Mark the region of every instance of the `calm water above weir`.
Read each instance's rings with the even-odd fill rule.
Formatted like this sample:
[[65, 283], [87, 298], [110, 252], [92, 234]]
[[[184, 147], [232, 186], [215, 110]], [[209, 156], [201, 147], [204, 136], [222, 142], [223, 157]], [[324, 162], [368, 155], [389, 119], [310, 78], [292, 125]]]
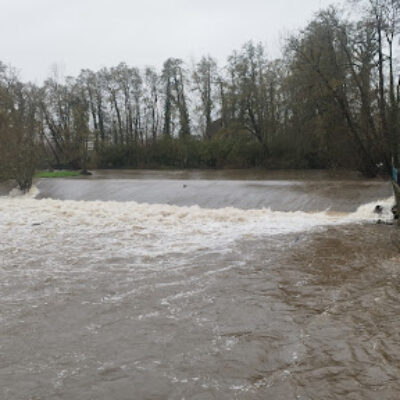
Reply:
[[38, 184], [40, 191], [38, 198], [50, 198], [63, 200], [110, 201], [128, 202], [133, 201], [152, 204], [165, 204], [181, 206], [198, 206], [204, 208], [221, 208], [232, 207], [249, 210], [254, 209], [270, 208], [275, 211], [324, 211], [328, 209], [338, 211], [354, 211], [362, 204], [390, 197], [392, 193], [391, 185], [380, 180], [360, 180], [355, 173], [330, 173], [318, 171], [253, 171], [239, 170], [217, 171], [128, 171], [97, 171], [88, 179], [75, 179], [41, 180]]
[[375, 224], [378, 218], [372, 211], [377, 203], [385, 207], [383, 218], [389, 218], [392, 201], [390, 183], [376, 180], [359, 180], [356, 175], [294, 172], [259, 173], [238, 171], [216, 172], [99, 172], [89, 179], [40, 180], [28, 196], [0, 196], [0, 399], [43, 400], [224, 399], [396, 399], [400, 397], [400, 233], [395, 227]]

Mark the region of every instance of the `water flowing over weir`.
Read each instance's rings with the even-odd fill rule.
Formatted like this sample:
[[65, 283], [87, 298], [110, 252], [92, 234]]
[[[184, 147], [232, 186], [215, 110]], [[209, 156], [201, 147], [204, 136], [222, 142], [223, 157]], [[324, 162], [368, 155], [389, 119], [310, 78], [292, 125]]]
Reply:
[[[398, 320], [400, 279], [399, 234], [393, 227], [374, 223], [390, 216], [390, 185], [376, 182], [330, 181], [230, 181], [164, 180], [158, 179], [137, 181], [119, 180], [40, 181], [37, 189], [24, 196], [0, 198], [0, 399], [12, 399], [263, 399], [394, 399], [400, 394], [400, 324]], [[384, 215], [379, 217], [372, 212], [377, 202], [385, 207]], [[202, 207], [191, 205], [196, 196]], [[296, 192], [301, 204], [294, 205]], [[144, 199], [153, 204], [140, 203]]]
[[334, 179], [314, 173], [301, 174], [293, 172], [289, 174], [268, 173], [248, 174], [243, 175], [243, 171], [219, 172], [216, 177], [213, 172], [189, 173], [155, 172], [139, 173], [135, 171], [123, 171], [111, 174], [98, 172], [90, 180], [65, 180], [61, 179], [43, 180], [38, 183], [40, 191], [39, 198], [47, 198], [69, 200], [136, 202], [154, 204], [166, 204], [180, 206], [197, 206], [208, 209], [232, 207], [247, 210], [269, 208], [275, 211], [304, 211], [313, 212], [330, 210], [348, 212], [355, 211], [360, 205], [392, 196], [392, 190], [389, 183], [380, 181], [365, 181], [344, 176]]

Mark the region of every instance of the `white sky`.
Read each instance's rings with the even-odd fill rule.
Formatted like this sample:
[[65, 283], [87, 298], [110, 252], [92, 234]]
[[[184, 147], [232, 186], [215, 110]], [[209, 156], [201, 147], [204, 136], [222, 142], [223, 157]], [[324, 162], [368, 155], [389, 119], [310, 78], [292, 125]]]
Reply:
[[22, 79], [40, 82], [50, 74], [51, 66], [55, 64], [61, 65], [65, 75], [77, 75], [82, 67], [97, 70], [105, 66], [112, 66], [124, 61], [130, 65], [140, 67], [150, 65], [160, 68], [167, 57], [178, 57], [188, 61], [209, 54], [223, 62], [232, 51], [251, 39], [266, 44], [271, 56], [278, 56], [282, 36], [287, 32], [303, 27], [318, 9], [331, 4], [332, 0], [109, 0], [0, 0], [0, 60], [17, 68]]

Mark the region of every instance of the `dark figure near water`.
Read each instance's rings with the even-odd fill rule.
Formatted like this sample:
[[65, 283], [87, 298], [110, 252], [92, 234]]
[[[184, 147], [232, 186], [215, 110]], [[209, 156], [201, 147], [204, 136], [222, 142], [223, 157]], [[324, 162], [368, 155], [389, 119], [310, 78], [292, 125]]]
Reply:
[[374, 210], [374, 213], [379, 214], [379, 215], [382, 214], [383, 210], [383, 207], [381, 205], [377, 205]]
[[[382, 214], [384, 209], [383, 208], [381, 205], [377, 205], [374, 210], [374, 213], [381, 215]], [[377, 224], [393, 225], [393, 222], [387, 221], [386, 221], [379, 219], [377, 222]], [[395, 207], [392, 207], [392, 212], [394, 216], [394, 219], [397, 220], [398, 218], [397, 210], [397, 206], [393, 206]]]
[[399, 219], [399, 217], [397, 205], [396, 205], [394, 206], [393, 206], [391, 210], [394, 216], [394, 219], [397, 220]]
[[[380, 215], [383, 213], [383, 207], [380, 205], [376, 205], [375, 210], [374, 208], [374, 213]], [[393, 225], [392, 224], [392, 222], [390, 222], [379, 219], [377, 222], [377, 224]]]

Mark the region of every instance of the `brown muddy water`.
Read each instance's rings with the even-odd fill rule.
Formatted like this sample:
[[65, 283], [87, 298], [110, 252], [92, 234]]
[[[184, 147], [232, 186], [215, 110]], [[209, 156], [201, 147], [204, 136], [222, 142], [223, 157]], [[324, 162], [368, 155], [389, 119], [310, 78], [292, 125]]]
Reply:
[[[362, 180], [351, 174], [331, 175], [319, 172], [254, 173], [237, 171], [217, 172], [125, 172], [121, 175], [100, 170], [91, 179], [65, 180], [40, 180], [28, 196], [0, 196], [0, 399], [47, 400], [218, 399], [400, 399], [400, 233], [396, 227], [376, 224], [378, 218], [389, 219], [392, 201], [389, 182]], [[382, 217], [376, 216], [372, 210], [378, 202], [386, 208]]]

